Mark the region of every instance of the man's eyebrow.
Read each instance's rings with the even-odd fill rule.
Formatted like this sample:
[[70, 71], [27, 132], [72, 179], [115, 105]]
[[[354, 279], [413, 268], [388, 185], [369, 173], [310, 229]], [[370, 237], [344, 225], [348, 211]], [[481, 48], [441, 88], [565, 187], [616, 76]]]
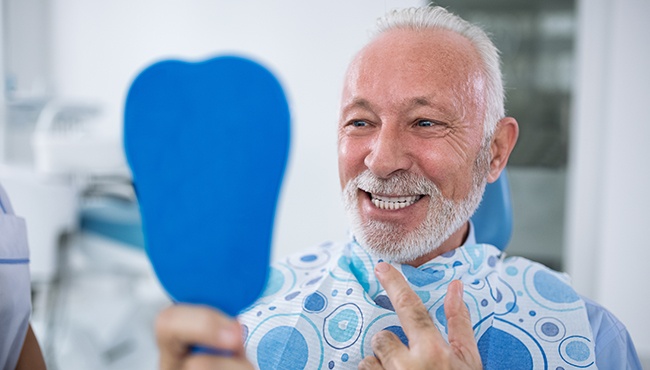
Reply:
[[355, 98], [351, 103], [344, 106], [344, 109], [360, 108], [368, 110], [372, 110], [372, 105], [366, 100], [362, 98]]
[[[403, 101], [407, 105], [412, 107], [423, 106], [428, 106], [437, 107], [427, 98], [423, 96], [422, 97], [408, 98]], [[373, 106], [368, 100], [361, 98], [356, 98], [351, 102], [343, 107], [347, 109], [359, 108], [369, 110], [373, 110]]]
[[411, 107], [426, 106], [435, 108], [443, 110], [446, 110], [441, 106], [428, 97], [424, 96], [418, 96], [420, 97], [408, 98], [410, 99], [405, 99], [405, 104]]
[[428, 98], [421, 96], [423, 97], [416, 97], [411, 99], [411, 105], [420, 106], [431, 106], [432, 104]]
[[[448, 118], [455, 117], [454, 111], [437, 102], [429, 96], [417, 96], [415, 97], [407, 98], [403, 99], [401, 105], [411, 109], [419, 107], [429, 107], [438, 111]], [[374, 112], [377, 108], [369, 101], [363, 98], [354, 98], [350, 103], [343, 106], [342, 109], [343, 112], [355, 109], [361, 109]]]
[[443, 114], [447, 116], [453, 116], [453, 112], [449, 110], [449, 108], [441, 104], [439, 104], [429, 97], [425, 96], [419, 96], [417, 97], [405, 99], [404, 104], [412, 108], [423, 107], [430, 107], [435, 109], [439, 111]]

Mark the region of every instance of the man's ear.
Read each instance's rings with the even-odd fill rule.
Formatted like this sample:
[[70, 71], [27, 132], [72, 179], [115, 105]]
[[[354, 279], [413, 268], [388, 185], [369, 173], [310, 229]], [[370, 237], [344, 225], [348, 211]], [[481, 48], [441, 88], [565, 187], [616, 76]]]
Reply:
[[490, 167], [487, 179], [489, 183], [496, 181], [505, 167], [512, 151], [517, 141], [519, 130], [517, 121], [511, 117], [505, 117], [498, 122], [490, 145], [491, 155]]

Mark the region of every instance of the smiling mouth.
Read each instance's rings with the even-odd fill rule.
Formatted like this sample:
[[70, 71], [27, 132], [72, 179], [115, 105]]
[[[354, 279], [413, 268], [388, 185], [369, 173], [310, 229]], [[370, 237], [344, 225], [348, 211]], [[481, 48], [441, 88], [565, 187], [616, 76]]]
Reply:
[[411, 205], [422, 199], [424, 195], [395, 196], [378, 195], [366, 192], [370, 198], [371, 202], [378, 208], [384, 210], [395, 210], [402, 209]]

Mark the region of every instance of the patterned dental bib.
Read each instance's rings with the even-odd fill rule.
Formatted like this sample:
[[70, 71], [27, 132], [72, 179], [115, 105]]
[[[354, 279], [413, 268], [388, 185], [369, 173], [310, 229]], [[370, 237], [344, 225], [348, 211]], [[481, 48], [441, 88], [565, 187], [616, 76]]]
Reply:
[[[459, 278], [464, 284], [464, 301], [469, 310], [484, 369], [540, 369], [559, 370], [595, 368], [594, 343], [583, 300], [568, 284], [566, 276], [527, 259], [515, 257], [505, 258], [503, 253], [491, 244], [464, 245], [417, 268], [407, 265], [393, 264], [404, 276], [423, 302], [441, 333], [447, 340], [446, 321], [443, 304], [448, 284]], [[353, 241], [346, 244], [326, 244], [305, 253], [288, 257], [272, 266], [265, 293], [258, 301], [239, 316], [244, 330], [247, 357], [260, 369], [354, 369], [365, 356], [372, 355], [371, 338], [381, 330], [388, 330], [396, 334], [408, 346], [408, 341], [390, 301], [373, 272], [378, 261]]]

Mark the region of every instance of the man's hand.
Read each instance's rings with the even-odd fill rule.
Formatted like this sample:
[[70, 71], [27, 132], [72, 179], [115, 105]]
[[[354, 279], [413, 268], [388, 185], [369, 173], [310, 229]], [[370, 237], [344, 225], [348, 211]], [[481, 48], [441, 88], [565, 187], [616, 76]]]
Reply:
[[444, 309], [447, 320], [449, 345], [447, 344], [432, 320], [427, 310], [418, 296], [410, 287], [401, 274], [389, 264], [382, 262], [377, 265], [375, 273], [390, 299], [401, 323], [404, 331], [409, 340], [409, 347], [405, 346], [396, 335], [388, 331], [381, 331], [372, 338], [372, 346], [375, 356], [368, 356], [358, 365], [360, 369], [482, 369], [481, 359], [474, 336], [469, 313], [462, 299], [463, 287], [461, 281], [454, 281], [449, 285], [444, 302]]
[[[189, 369], [253, 369], [252, 364], [246, 359], [243, 344], [243, 340], [240, 326], [238, 322], [217, 311], [207, 307], [184, 305], [175, 305], [164, 310], [158, 317], [156, 323], [156, 331], [157, 341], [160, 351], [160, 369], [164, 370]], [[190, 346], [199, 346], [216, 349], [226, 352], [232, 352], [232, 356], [220, 356], [204, 354], [193, 354]]]

